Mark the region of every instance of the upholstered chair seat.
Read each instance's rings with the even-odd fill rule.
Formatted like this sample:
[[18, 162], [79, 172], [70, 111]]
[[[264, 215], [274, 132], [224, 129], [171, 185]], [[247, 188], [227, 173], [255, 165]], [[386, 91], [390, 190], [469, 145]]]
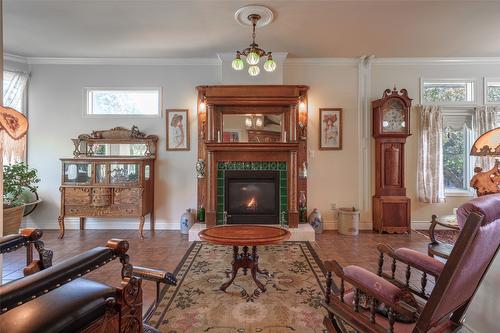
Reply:
[[3, 332], [19, 332], [28, 333], [51, 332], [75, 332], [84, 328], [90, 323], [104, 315], [106, 308], [106, 300], [107, 298], [116, 296], [116, 289], [107, 285], [83, 278], [75, 280], [37, 298], [13, 309], [8, 312], [8, 315], [2, 316], [1, 324]]

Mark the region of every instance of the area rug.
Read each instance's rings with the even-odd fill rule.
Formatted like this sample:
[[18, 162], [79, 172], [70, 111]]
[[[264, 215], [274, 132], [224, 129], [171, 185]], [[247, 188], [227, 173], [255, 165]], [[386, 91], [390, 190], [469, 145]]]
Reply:
[[182, 261], [175, 273], [178, 280], [177, 286], [163, 288], [160, 305], [147, 320], [148, 324], [166, 333], [211, 332], [223, 333], [228, 332], [246, 333], [311, 332], [326, 332], [322, 322], [327, 311], [319, 305], [324, 296], [326, 279], [323, 267], [312, 247], [306, 242], [286, 242], [281, 245], [263, 246], [259, 247], [259, 267], [269, 270], [270, 276], [259, 275], [259, 279], [266, 287], [267, 291], [263, 293], [257, 288], [249, 273], [245, 276], [240, 269], [233, 284], [229, 286], [225, 292], [219, 290], [220, 285], [227, 280], [226, 270], [231, 267], [232, 247], [213, 245], [202, 242], [195, 242]]

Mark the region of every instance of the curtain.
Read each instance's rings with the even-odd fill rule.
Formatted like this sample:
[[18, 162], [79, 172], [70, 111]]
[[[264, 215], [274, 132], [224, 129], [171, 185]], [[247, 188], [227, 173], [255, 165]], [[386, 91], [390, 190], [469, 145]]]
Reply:
[[[479, 136], [488, 131], [495, 128], [500, 125], [496, 123], [496, 114], [500, 111], [500, 107], [490, 106], [480, 106], [475, 109], [474, 133], [476, 140]], [[481, 167], [483, 171], [486, 171], [492, 169], [495, 163], [495, 157], [487, 156], [475, 156], [475, 167]]]
[[435, 203], [444, 202], [445, 197], [444, 190], [443, 163], [442, 128], [443, 120], [441, 108], [436, 106], [420, 106], [416, 108], [419, 113], [420, 126], [419, 127], [418, 162], [417, 179], [417, 188], [419, 201], [429, 203]]
[[[14, 71], [4, 71], [3, 76], [3, 105], [9, 107], [13, 108], [21, 113], [25, 114], [24, 105], [24, 95], [28, 80], [29, 75], [27, 73]], [[12, 139], [3, 131], [0, 135], [0, 139], [2, 140], [3, 156], [3, 163], [8, 164], [20, 162], [25, 160], [26, 144], [26, 136], [16, 141]]]

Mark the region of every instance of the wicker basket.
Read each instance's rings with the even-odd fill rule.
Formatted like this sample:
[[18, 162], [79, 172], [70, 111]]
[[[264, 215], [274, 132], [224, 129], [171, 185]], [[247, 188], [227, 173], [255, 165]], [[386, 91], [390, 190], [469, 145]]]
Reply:
[[25, 205], [21, 205], [11, 208], [3, 208], [3, 235], [16, 234], [18, 233], [22, 221]]

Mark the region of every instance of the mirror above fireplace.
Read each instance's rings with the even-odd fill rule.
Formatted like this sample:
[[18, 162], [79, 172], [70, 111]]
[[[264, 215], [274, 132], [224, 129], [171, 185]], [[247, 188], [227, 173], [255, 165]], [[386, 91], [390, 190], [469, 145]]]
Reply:
[[223, 133], [222, 142], [239, 142], [262, 143], [278, 142], [281, 140], [283, 127], [283, 114], [223, 114]]

